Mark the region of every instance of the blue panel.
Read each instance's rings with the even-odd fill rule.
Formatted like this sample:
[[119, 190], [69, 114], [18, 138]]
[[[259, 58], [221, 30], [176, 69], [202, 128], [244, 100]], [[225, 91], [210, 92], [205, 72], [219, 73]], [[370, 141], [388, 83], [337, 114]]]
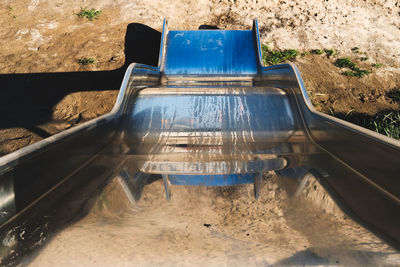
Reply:
[[164, 64], [164, 71], [166, 75], [193, 75], [197, 74], [220, 75], [253, 75], [257, 73], [257, 67], [258, 57], [252, 31], [233, 31], [211, 30], [204, 30], [200, 31], [171, 31], [168, 33], [167, 42], [166, 56]]
[[225, 186], [254, 183], [254, 178], [255, 174], [232, 174], [228, 175], [168, 175], [169, 181], [170, 179], [171, 184], [178, 185], [186, 185], [197, 186], [201, 185], [208, 186]]

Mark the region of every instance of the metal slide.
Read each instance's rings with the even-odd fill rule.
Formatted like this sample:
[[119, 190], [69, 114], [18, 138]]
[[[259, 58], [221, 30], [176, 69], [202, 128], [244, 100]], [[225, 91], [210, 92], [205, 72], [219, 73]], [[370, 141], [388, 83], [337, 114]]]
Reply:
[[[122, 174], [127, 180], [144, 181], [153, 175], [159, 175], [164, 180], [166, 199], [170, 199], [170, 184], [187, 185], [226, 186], [253, 183], [255, 198], [263, 193], [260, 185], [263, 172], [272, 171], [297, 181], [300, 191], [304, 180], [311, 175], [315, 176], [344, 211], [357, 221], [397, 248], [400, 242], [400, 142], [325, 114], [316, 111], [309, 100], [299, 72], [294, 64], [285, 64], [268, 67], [262, 66], [260, 44], [256, 20], [252, 30], [242, 31], [205, 30], [191, 31], [169, 31], [164, 23], [158, 68], [132, 63], [126, 71], [116, 104], [110, 113], [60, 133], [0, 158], [0, 240], [19, 225], [24, 224], [29, 232], [29, 225], [39, 225], [38, 216], [62, 207], [62, 203], [73, 193], [78, 200], [68, 207], [72, 218], [84, 201], [112, 177]], [[7, 249], [3, 241], [0, 251]]]

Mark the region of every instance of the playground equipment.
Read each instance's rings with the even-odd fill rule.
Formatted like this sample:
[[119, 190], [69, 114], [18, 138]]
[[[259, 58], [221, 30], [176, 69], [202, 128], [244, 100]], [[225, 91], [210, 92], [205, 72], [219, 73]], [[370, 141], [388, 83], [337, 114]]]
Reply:
[[253, 30], [235, 31], [213, 30], [181, 31], [169, 31], [164, 21], [158, 68], [132, 63], [125, 74], [116, 104], [110, 113], [60, 133], [0, 158], [0, 234], [2, 240], [20, 224], [29, 225], [40, 214], [53, 210], [72, 193], [82, 201], [111, 177], [119, 175], [125, 178], [132, 191], [138, 190], [152, 174], [161, 176], [165, 184], [166, 198], [170, 199], [170, 184], [180, 185], [231, 186], [248, 183], [254, 184], [255, 198], [262, 194], [261, 182], [263, 172], [272, 171], [295, 180], [300, 192], [305, 180], [311, 175], [316, 177], [342, 209], [354, 219], [395, 246], [400, 245], [400, 142], [317, 111], [313, 107], [308, 97], [298, 69], [292, 63], [266, 67], [262, 63], [257, 21], [253, 21]]

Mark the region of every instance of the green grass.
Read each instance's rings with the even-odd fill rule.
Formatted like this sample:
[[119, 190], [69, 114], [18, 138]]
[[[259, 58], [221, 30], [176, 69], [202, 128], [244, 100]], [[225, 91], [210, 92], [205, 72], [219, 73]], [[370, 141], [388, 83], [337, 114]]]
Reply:
[[356, 77], [361, 78], [371, 73], [372, 72], [368, 70], [358, 69], [358, 68], [355, 70], [348, 70], [341, 73], [345, 76]]
[[350, 58], [346, 57], [347, 58], [343, 58], [337, 59], [335, 63], [333, 64], [337, 67], [342, 68], [347, 68], [352, 69], [356, 67], [356, 65], [353, 61], [352, 62]]
[[343, 72], [341, 73], [346, 76], [356, 77], [360, 78], [371, 73], [371, 71], [359, 68], [356, 63], [353, 62], [350, 58], [346, 57], [345, 58], [341, 58], [337, 59], [335, 63], [333, 64], [337, 67], [342, 68], [346, 68], [350, 69]]
[[91, 9], [85, 9], [81, 8], [80, 12], [76, 14], [78, 17], [82, 18], [86, 18], [90, 20], [91, 21], [95, 20], [93, 19], [98, 19], [98, 18], [102, 12], [101, 10], [97, 10], [93, 8]]
[[319, 55], [321, 55], [325, 53], [328, 58], [335, 55], [336, 53], [337, 52], [333, 49], [311, 49], [313, 50], [306, 51], [302, 53], [301, 54], [302, 57], [306, 56], [310, 54]]
[[330, 57], [335, 55], [336, 53], [337, 52], [333, 49], [324, 49], [324, 51], [327, 57], [330, 58]]
[[400, 111], [390, 110], [383, 111], [377, 114], [372, 116], [364, 114], [357, 113], [353, 113], [353, 110], [351, 110], [345, 114], [339, 114], [338, 117], [345, 120], [358, 125], [365, 128], [369, 129], [392, 138], [400, 140]]
[[395, 139], [400, 139], [400, 111], [390, 111], [378, 115], [370, 122], [376, 132], [383, 134]]
[[314, 49], [310, 51], [312, 54], [322, 55], [324, 52], [323, 50], [319, 49]]
[[377, 68], [383, 67], [382, 66], [382, 64], [376, 63], [372, 64], [372, 67]]
[[89, 65], [96, 63], [96, 60], [93, 58], [87, 58], [86, 57], [78, 59], [78, 62], [79, 64], [84, 66]]
[[298, 51], [294, 49], [276, 50], [272, 50], [267, 46], [269, 45], [262, 45], [262, 57], [265, 65], [274, 65], [282, 63], [289, 60], [293, 60], [299, 55]]
[[368, 57], [361, 57], [360, 60], [362, 61], [366, 61], [370, 58]]

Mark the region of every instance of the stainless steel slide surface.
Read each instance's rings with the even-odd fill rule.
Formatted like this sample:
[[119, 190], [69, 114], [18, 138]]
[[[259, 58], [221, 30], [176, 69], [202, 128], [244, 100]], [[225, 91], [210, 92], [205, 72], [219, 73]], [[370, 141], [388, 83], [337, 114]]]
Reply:
[[[168, 31], [165, 21], [158, 68], [134, 63], [127, 69], [116, 104], [110, 113], [65, 131], [0, 158], [0, 239], [4, 241], [12, 233], [24, 230], [24, 236], [17, 235], [20, 254], [36, 241], [35, 233], [38, 228], [57, 231], [50, 225], [43, 225], [45, 218], [57, 224], [67, 224], [83, 216], [101, 189], [112, 178], [124, 172], [126, 177], [145, 179], [152, 175], [160, 175], [164, 181], [167, 199], [169, 199], [170, 184], [181, 185], [232, 186], [254, 182], [255, 198], [263, 193], [259, 183], [263, 172], [273, 171], [299, 183], [310, 174], [317, 178], [343, 210], [355, 220], [396, 248], [400, 246], [400, 142], [333, 117], [316, 111], [309, 100], [299, 72], [294, 63], [267, 67], [262, 66], [258, 30], [256, 20], [251, 31], [200, 30], [196, 31]], [[0, 258], [9, 255], [9, 246], [4, 242], [0, 246]]]

